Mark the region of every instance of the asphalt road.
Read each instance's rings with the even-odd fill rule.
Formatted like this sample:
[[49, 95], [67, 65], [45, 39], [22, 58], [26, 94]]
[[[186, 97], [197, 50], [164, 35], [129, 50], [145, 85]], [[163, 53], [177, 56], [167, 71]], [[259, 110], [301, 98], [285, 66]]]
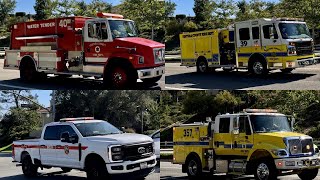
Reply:
[[196, 73], [196, 68], [194, 67], [189, 68], [180, 66], [180, 63], [166, 63], [166, 83], [165, 88], [168, 90], [190, 90], [213, 89], [223, 89], [232, 90], [236, 89], [247, 90], [320, 90], [320, 64], [315, 65], [297, 69], [293, 71], [289, 74], [284, 74], [279, 70], [273, 71], [265, 77], [255, 77], [249, 74], [246, 70], [242, 70], [230, 72], [225, 72], [221, 69], [217, 69], [216, 72], [212, 72], [207, 74], [200, 74]]
[[[95, 80], [92, 78], [83, 78], [78, 76], [74, 76], [70, 78], [62, 78], [50, 76], [44, 81], [30, 84], [21, 82], [19, 78], [19, 70], [11, 70], [3, 69], [3, 64], [4, 60], [0, 58], [0, 89], [8, 90], [15, 89], [31, 89], [50, 90], [55, 89], [55, 90], [78, 89], [103, 89], [102, 80]], [[159, 90], [164, 89], [165, 83], [165, 76], [163, 76], [162, 79], [155, 84], [151, 86], [146, 85], [146, 84], [139, 80], [135, 89], [139, 90], [141, 89]]]
[[[10, 162], [12, 161], [11, 154], [0, 153], [0, 180], [30, 180], [30, 178], [26, 178], [22, 173], [21, 166], [17, 167], [16, 167], [15, 163]], [[53, 168], [51, 169], [39, 170], [39, 176], [33, 179], [40, 180], [85, 180], [86, 178], [86, 173], [81, 171], [75, 170], [70, 171], [72, 172], [66, 173], [62, 173], [60, 168]], [[154, 173], [151, 174], [144, 179], [148, 180], [159, 180], [160, 176], [160, 171], [159, 167], [157, 167]], [[128, 179], [132, 179], [130, 176]]]
[[[173, 164], [170, 162], [162, 162], [161, 160], [160, 166], [160, 170], [161, 174], [160, 179], [163, 180], [187, 180], [188, 178], [186, 173], [182, 173], [182, 169], [181, 165]], [[229, 179], [226, 175], [222, 174], [218, 174], [220, 175], [208, 176], [201, 179], [204, 180], [213, 180], [211, 179], [220, 180], [225, 180]], [[283, 176], [277, 178], [280, 180], [300, 180], [300, 178], [296, 175], [286, 175], [288, 176]], [[235, 177], [234, 179], [248, 180], [252, 180], [255, 178], [252, 176], [238, 176], [240, 177]], [[317, 177], [315, 180], [320, 180], [320, 172]]]

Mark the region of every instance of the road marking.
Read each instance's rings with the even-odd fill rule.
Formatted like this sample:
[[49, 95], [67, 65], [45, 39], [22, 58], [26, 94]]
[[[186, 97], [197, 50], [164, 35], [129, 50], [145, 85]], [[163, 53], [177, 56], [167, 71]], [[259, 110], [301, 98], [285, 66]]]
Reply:
[[10, 85], [4, 84], [0, 84], [0, 86], [12, 88], [16, 89], [29, 90], [35, 90], [35, 88], [29, 88], [21, 86]]
[[178, 88], [165, 86], [165, 90], [205, 90], [207, 89], [193, 88]]

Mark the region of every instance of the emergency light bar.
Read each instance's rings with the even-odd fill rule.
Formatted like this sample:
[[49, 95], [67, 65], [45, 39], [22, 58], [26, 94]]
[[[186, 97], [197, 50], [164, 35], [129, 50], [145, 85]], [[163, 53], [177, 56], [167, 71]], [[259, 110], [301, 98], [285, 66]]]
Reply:
[[113, 18], [122, 19], [125, 17], [122, 15], [118, 14], [114, 14], [108, 13], [98, 12], [97, 15], [97, 17], [102, 18]]
[[242, 111], [249, 113], [277, 113], [278, 111], [277, 110], [269, 109], [245, 109]]
[[282, 21], [302, 21], [303, 23], [304, 19], [302, 18], [292, 18], [282, 17], [280, 18], [273, 18], [273, 20]]
[[90, 120], [94, 120], [94, 117], [81, 117], [77, 118], [64, 118], [60, 119], [60, 122], [75, 121]]

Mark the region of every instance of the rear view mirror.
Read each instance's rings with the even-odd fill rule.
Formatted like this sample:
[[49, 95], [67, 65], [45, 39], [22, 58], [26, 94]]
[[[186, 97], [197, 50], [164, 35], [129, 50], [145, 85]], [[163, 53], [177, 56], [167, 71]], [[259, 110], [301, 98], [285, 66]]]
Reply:
[[272, 26], [270, 27], [269, 28], [269, 35], [270, 39], [275, 39], [274, 32], [274, 27]]
[[60, 138], [61, 142], [68, 142], [66, 143], [70, 142], [70, 139], [69, 132], [65, 132], [63, 133], [62, 133]]

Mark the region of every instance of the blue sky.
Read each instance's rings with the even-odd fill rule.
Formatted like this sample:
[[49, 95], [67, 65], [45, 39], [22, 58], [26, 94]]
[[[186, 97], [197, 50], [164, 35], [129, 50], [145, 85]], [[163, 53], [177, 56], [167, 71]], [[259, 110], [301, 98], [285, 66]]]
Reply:
[[37, 94], [38, 96], [38, 101], [40, 104], [46, 106], [44, 107], [49, 107], [50, 105], [51, 95], [52, 91], [50, 90], [33, 90], [30, 92], [34, 95]]
[[[192, 9], [194, 4], [194, 0], [171, 0], [171, 1], [172, 2], [176, 3], [177, 5], [175, 14], [179, 14], [194, 15], [194, 13]], [[34, 11], [33, 7], [35, 3], [35, 0], [17, 0], [16, 12], [23, 12], [30, 13], [34, 13]], [[119, 4], [122, 1], [118, 0], [104, 0], [104, 1], [112, 4], [115, 5]], [[268, 1], [273, 2], [277, 2], [280, 0], [266, 0]], [[91, 0], [84, 0], [87, 2], [91, 2]], [[170, 0], [166, 0], [169, 1]], [[246, 0], [248, 1], [250, 0]]]

